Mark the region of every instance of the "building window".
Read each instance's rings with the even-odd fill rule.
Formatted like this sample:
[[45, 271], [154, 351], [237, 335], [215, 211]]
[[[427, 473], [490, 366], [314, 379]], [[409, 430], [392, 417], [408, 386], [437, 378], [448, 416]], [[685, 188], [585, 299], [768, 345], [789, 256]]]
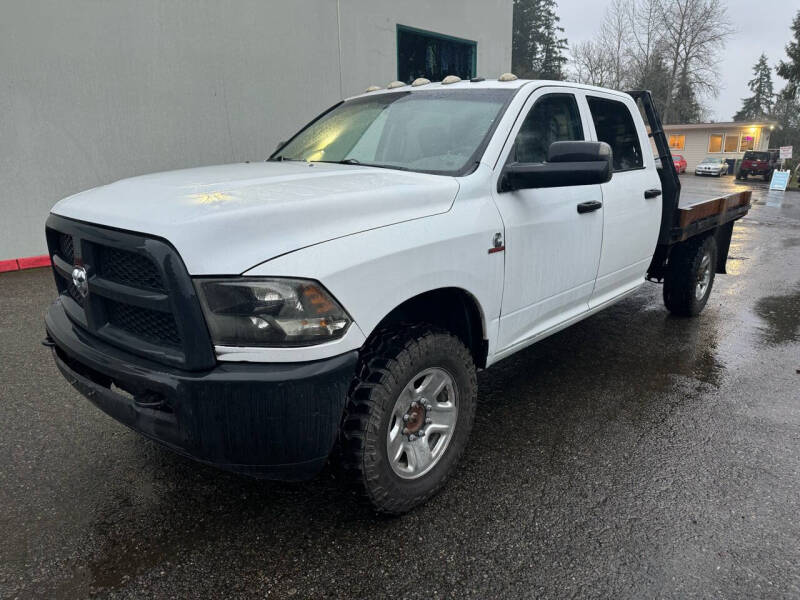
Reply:
[[737, 134], [726, 134], [725, 139], [724, 152], [729, 153], [734, 153], [738, 151], [739, 145], [739, 140], [740, 136]]
[[669, 145], [670, 149], [677, 150], [683, 150], [685, 147], [685, 135], [681, 134], [671, 134], [669, 137]]
[[754, 143], [755, 137], [752, 135], [748, 135], [746, 134], [741, 136], [740, 152], [743, 152], [754, 149]]
[[419, 77], [424, 77], [434, 81], [440, 81], [448, 75], [455, 75], [463, 79], [469, 79], [475, 76], [477, 55], [477, 42], [420, 30], [404, 26], [397, 25], [397, 48], [398, 80], [408, 83]]
[[711, 134], [709, 139], [708, 152], [711, 153], [718, 153], [722, 152], [723, 136], [722, 134]]

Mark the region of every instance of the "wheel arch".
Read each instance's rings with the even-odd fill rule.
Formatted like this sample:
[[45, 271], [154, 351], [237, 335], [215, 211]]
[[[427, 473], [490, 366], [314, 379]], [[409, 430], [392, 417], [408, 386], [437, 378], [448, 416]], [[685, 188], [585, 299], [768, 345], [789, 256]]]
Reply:
[[378, 331], [390, 326], [405, 323], [425, 323], [443, 328], [457, 336], [472, 353], [476, 366], [480, 368], [485, 367], [488, 353], [488, 344], [485, 314], [477, 298], [463, 287], [441, 287], [420, 293], [404, 300], [389, 311], [370, 332], [363, 332], [370, 338]]

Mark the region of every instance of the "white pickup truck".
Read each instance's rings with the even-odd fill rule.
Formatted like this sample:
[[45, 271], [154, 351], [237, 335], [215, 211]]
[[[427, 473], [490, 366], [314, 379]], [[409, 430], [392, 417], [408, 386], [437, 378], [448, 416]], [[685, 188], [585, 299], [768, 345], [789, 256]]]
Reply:
[[[137, 177], [83, 192], [57, 203], [47, 221], [46, 233], [59, 296], [46, 315], [47, 344], [64, 376], [93, 403], [119, 421], [182, 454], [219, 467], [265, 478], [302, 479], [316, 475], [332, 455], [363, 497], [381, 512], [399, 514], [425, 501], [443, 485], [466, 446], [476, 408], [476, 372], [632, 294], [647, 278], [663, 282], [665, 303], [671, 312], [689, 317], [703, 310], [716, 274], [724, 271], [733, 223], [750, 208], [748, 192], [700, 201], [684, 200], [657, 114], [647, 92], [627, 93], [561, 82], [524, 81], [508, 75], [495, 80], [395, 83], [339, 103], [308, 124], [264, 162], [199, 168]], [[657, 168], [642, 113], [646, 116], [664, 168]]]

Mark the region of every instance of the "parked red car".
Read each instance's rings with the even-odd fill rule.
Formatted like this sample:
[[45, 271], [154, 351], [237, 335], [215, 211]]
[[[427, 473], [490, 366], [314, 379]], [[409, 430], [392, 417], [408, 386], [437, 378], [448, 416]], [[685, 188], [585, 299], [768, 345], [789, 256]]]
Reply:
[[779, 161], [779, 153], [775, 150], [769, 150], [767, 151], [748, 151], [744, 153], [741, 165], [737, 173], [737, 179], [747, 179], [749, 175], [761, 175], [765, 181], [769, 180], [773, 170]]
[[679, 173], [685, 173], [687, 169], [687, 162], [682, 155], [673, 154], [672, 156], [675, 169]]

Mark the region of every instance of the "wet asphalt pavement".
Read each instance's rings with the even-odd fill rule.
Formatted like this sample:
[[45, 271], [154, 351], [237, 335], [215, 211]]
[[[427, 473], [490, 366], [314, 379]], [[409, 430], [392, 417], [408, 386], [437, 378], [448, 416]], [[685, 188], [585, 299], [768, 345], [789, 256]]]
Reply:
[[[800, 193], [767, 193], [765, 185], [753, 183], [755, 207], [736, 227], [726, 276], [718, 276], [707, 309], [695, 320], [673, 318], [663, 309], [660, 286], [649, 284], [631, 298], [504, 361], [479, 376], [479, 407], [475, 429], [461, 465], [439, 497], [401, 519], [381, 518], [354, 504], [329, 470], [312, 482], [297, 484], [253, 481], [196, 464], [143, 439], [94, 408], [61, 378], [41, 341], [43, 313], [55, 293], [51, 275], [45, 270], [0, 274], [0, 597], [238, 597], [427, 598], [556, 597], [674, 598], [800, 597]], [[711, 191], [734, 186], [730, 179], [704, 182]]]

